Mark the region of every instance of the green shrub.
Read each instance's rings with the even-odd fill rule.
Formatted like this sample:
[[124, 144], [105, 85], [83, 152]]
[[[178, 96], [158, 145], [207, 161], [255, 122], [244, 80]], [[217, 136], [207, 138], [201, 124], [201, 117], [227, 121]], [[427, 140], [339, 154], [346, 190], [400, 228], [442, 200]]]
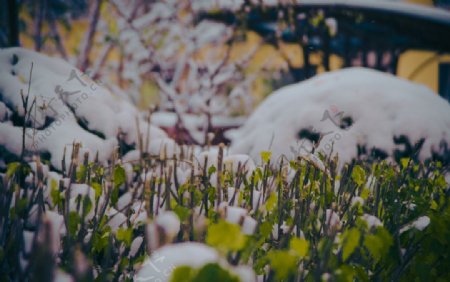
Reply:
[[[265, 281], [313, 281], [324, 280], [343, 281], [394, 280], [445, 281], [450, 279], [450, 220], [449, 189], [444, 177], [448, 169], [437, 162], [426, 163], [404, 160], [400, 166], [381, 162], [369, 163], [357, 162], [347, 165], [337, 174], [337, 160], [323, 160], [327, 169], [321, 170], [316, 164], [304, 159], [293, 160], [286, 164], [273, 165], [265, 152], [263, 165], [247, 176], [241, 169], [234, 173], [223, 167], [204, 169], [192, 174], [184, 183], [179, 183], [176, 167], [191, 167], [193, 162], [147, 157], [133, 162], [134, 178], [129, 183], [122, 163], [116, 158], [108, 168], [95, 162], [79, 164], [75, 157], [70, 167], [61, 173], [70, 183], [66, 189], [64, 182], [47, 184], [38, 158], [35, 171], [26, 163], [10, 163], [6, 172], [2, 176], [0, 195], [0, 281], [32, 280], [39, 278], [47, 280], [55, 276], [55, 269], [62, 270], [80, 281], [131, 280], [148, 252], [154, 252], [145, 240], [131, 255], [130, 251], [136, 238], [145, 237], [145, 223], [133, 224], [134, 210], [128, 206], [120, 211], [127, 216], [127, 225], [113, 231], [109, 223], [112, 217], [107, 212], [110, 207], [117, 207], [120, 197], [130, 191], [133, 196], [132, 202], [139, 200], [144, 203], [150, 222], [156, 217], [155, 210], [174, 210], [180, 219], [181, 227], [173, 242], [196, 241], [212, 245], [232, 265], [250, 265], [258, 275], [263, 275]], [[245, 235], [237, 224], [225, 221], [224, 210], [216, 203], [233, 200], [225, 192], [228, 187], [239, 187], [238, 202], [258, 224], [253, 235]], [[209, 263], [200, 269], [178, 267], [171, 278], [188, 277], [192, 281], [204, 281], [213, 277], [224, 281], [238, 279], [217, 265]], [[61, 248], [56, 254], [52, 248], [52, 222], [44, 215], [53, 210], [62, 215], [67, 232], [61, 238]], [[95, 191], [95, 197], [79, 196], [75, 210], [69, 209], [70, 201], [66, 196], [72, 185], [85, 183]], [[198, 213], [205, 217], [207, 226], [203, 229], [195, 226]], [[254, 206], [255, 190], [262, 194], [263, 201]], [[27, 251], [24, 238], [31, 235], [33, 239], [31, 248]], [[144, 180], [140, 175], [149, 172], [159, 172]], [[155, 199], [161, 199], [158, 207], [154, 207]], [[44, 195], [47, 188], [51, 193], [47, 199]], [[33, 216], [38, 219], [33, 223], [29, 222]]]

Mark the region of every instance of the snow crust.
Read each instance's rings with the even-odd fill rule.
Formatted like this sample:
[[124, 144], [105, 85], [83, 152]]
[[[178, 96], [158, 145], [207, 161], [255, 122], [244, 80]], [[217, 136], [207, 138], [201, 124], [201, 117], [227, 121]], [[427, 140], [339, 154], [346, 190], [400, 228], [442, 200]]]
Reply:
[[412, 146], [423, 137], [426, 138], [418, 157], [423, 160], [430, 157], [433, 152], [443, 154], [443, 143], [450, 143], [450, 106], [448, 102], [429, 89], [422, 85], [410, 82], [385, 73], [363, 68], [350, 68], [323, 74], [303, 82], [287, 86], [274, 92], [257, 108], [242, 127], [228, 133], [232, 143], [230, 150], [231, 154], [245, 153], [257, 160], [261, 151], [272, 150], [272, 160], [276, 160], [281, 156], [292, 158], [302, 155], [310, 155], [313, 142], [301, 135], [302, 130], [321, 136], [315, 153], [338, 154], [341, 162], [347, 162], [358, 156], [357, 146], [365, 146], [368, 153], [375, 149], [384, 151], [388, 156], [393, 156], [395, 150], [404, 151], [407, 145], [394, 141], [403, 135], [407, 137]]

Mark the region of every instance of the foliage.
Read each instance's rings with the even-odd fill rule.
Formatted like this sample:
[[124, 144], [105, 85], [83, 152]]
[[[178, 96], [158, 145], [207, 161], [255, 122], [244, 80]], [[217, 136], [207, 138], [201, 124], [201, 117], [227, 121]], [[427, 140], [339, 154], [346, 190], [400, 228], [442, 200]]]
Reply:
[[[79, 280], [132, 280], [148, 249], [153, 252], [147, 240], [131, 253], [135, 239], [145, 237], [145, 224], [133, 222], [137, 213], [128, 206], [120, 210], [126, 217], [126, 224], [113, 229], [110, 208], [118, 209], [123, 195], [128, 192], [133, 194], [132, 202], [142, 202], [150, 222], [166, 209], [174, 210], [181, 222], [179, 231], [174, 238], [161, 243], [189, 241], [203, 242], [215, 248], [232, 265], [249, 265], [266, 281], [286, 281], [331, 279], [336, 281], [369, 280], [449, 280], [450, 244], [450, 220], [449, 189], [444, 177], [448, 169], [437, 162], [403, 161], [400, 166], [383, 161], [372, 163], [356, 161], [345, 166], [339, 173], [331, 168], [337, 168], [336, 159], [322, 159], [329, 169], [323, 171], [305, 159], [292, 160], [289, 164], [270, 164], [270, 152], [263, 152], [261, 165], [246, 176], [242, 171], [233, 172], [219, 166], [197, 170], [182, 182], [173, 169], [174, 165], [185, 168], [190, 166], [188, 161], [160, 160], [156, 157], [143, 157], [134, 164], [131, 181], [123, 163], [117, 157], [109, 167], [96, 162], [79, 163], [75, 156], [61, 181], [49, 180], [42, 171], [43, 166], [37, 157], [33, 167], [24, 162], [11, 162], [2, 175], [0, 196], [1, 226], [0, 270], [2, 280], [25, 280], [34, 277], [53, 277], [56, 269], [61, 269]], [[234, 281], [239, 278], [216, 262], [198, 268], [183, 266], [176, 268], [171, 281]], [[242, 193], [240, 204], [257, 223], [255, 233], [243, 233], [243, 220], [238, 223], [227, 221], [227, 212], [217, 205], [217, 199], [231, 203], [231, 196], [221, 192], [232, 186]], [[54, 258], [51, 240], [59, 240], [50, 232], [53, 222], [49, 220], [48, 211], [54, 211], [63, 216], [67, 232], [60, 234], [61, 248]], [[67, 197], [76, 184], [86, 184], [92, 188], [92, 198], [87, 195], [76, 197], [75, 204]], [[199, 216], [204, 217], [207, 228], [198, 228], [195, 223]], [[24, 245], [26, 234], [32, 234], [33, 238], [30, 249]], [[262, 193], [262, 201], [258, 205], [252, 198], [256, 192]], [[429, 224], [420, 225], [417, 220], [425, 217], [429, 219]], [[150, 171], [154, 177], [141, 178]], [[25, 259], [26, 267], [21, 266], [20, 260]], [[80, 259], [86, 267], [80, 270]], [[42, 261], [46, 261], [46, 267], [42, 268]]]

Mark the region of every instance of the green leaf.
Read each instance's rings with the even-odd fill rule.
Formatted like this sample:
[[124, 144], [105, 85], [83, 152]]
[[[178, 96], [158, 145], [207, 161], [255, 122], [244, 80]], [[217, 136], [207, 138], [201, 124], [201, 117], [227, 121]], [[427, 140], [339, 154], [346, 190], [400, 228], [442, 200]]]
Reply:
[[246, 237], [242, 234], [238, 225], [226, 222], [227, 221], [220, 221], [216, 224], [214, 224], [209, 227], [206, 239], [206, 243], [220, 250], [225, 252], [230, 251], [237, 251], [242, 249], [245, 245], [246, 241]]
[[114, 170], [113, 181], [114, 181], [114, 185], [113, 189], [111, 193], [111, 204], [114, 205], [117, 203], [119, 196], [119, 187], [123, 184], [124, 184], [126, 179], [126, 175], [125, 171], [121, 166], [117, 165]]
[[126, 178], [126, 174], [124, 169], [121, 166], [117, 165], [114, 170], [114, 174], [113, 178], [114, 184], [117, 188], [118, 187], [125, 183]]
[[268, 221], [264, 221], [260, 224], [259, 229], [260, 233], [263, 238], [268, 238], [272, 232], [273, 226], [272, 228], [272, 224]]
[[130, 262], [128, 258], [126, 257], [122, 257], [120, 261], [119, 267], [123, 270], [124, 269], [130, 265]]
[[116, 235], [117, 240], [124, 242], [127, 247], [130, 247], [132, 242], [133, 229], [131, 228], [124, 228], [122, 227], [118, 229]]
[[303, 257], [307, 256], [309, 251], [309, 242], [306, 240], [302, 238], [293, 237], [290, 241], [290, 247], [296, 254], [302, 258]]
[[275, 192], [272, 192], [266, 202], [265, 205], [267, 211], [270, 212], [276, 207], [277, 201], [277, 196]]
[[78, 183], [84, 183], [85, 180], [87, 175], [87, 167], [82, 164], [80, 164], [78, 169], [76, 173], [76, 178]]
[[355, 165], [352, 171], [351, 178], [352, 176], [353, 181], [359, 185], [363, 185], [365, 182], [365, 173], [364, 169], [360, 166], [359, 165]]
[[[338, 279], [336, 280], [339, 281], [356, 281], [354, 280], [355, 272], [356, 272], [350, 265], [342, 264], [335, 272], [335, 273]], [[360, 280], [355, 280], [358, 281]]]
[[372, 235], [372, 234], [367, 235], [364, 240], [364, 245], [367, 249], [376, 262], [377, 262], [382, 258], [388, 253], [389, 249], [393, 243], [392, 237], [387, 230], [380, 226], [377, 229], [376, 233]]
[[60, 205], [62, 203], [62, 199], [61, 194], [57, 185], [57, 183], [55, 179], [52, 179], [51, 182], [51, 186], [50, 184], [51, 189], [50, 194], [53, 204], [56, 206]]
[[256, 170], [255, 169], [253, 176], [254, 174], [254, 179], [255, 183], [257, 183], [263, 178], [263, 174], [261, 168], [259, 167], [257, 167]]
[[268, 163], [270, 161], [271, 155], [272, 153], [269, 151], [262, 151], [260, 154], [261, 158], [263, 162], [264, 163]]
[[229, 282], [239, 282], [239, 278], [234, 275], [227, 270], [223, 268], [217, 263], [208, 263], [199, 269], [195, 269], [188, 266], [179, 266], [175, 268], [171, 276], [170, 282], [175, 282], [182, 281], [189, 282], [206, 282], [210, 281]]
[[102, 195], [103, 189], [102, 191], [102, 186], [98, 183], [97, 182], [93, 182], [91, 185], [91, 186], [95, 191], [95, 198], [96, 200]]
[[360, 195], [363, 200], [364, 198], [365, 202], [368, 198], [370, 194], [370, 190], [365, 188], [363, 190], [362, 188], [361, 194], [362, 195]]
[[81, 218], [79, 214], [75, 211], [71, 211], [69, 214], [68, 223], [69, 234], [72, 236], [76, 236], [76, 234], [78, 230], [78, 225], [81, 224]]
[[92, 207], [92, 202], [90, 198], [86, 196], [84, 197], [83, 198], [83, 215], [85, 216], [91, 211]]
[[[197, 274], [191, 281], [194, 282], [205, 282], [209, 281], [226, 282], [239, 282], [239, 278], [232, 274], [227, 270], [223, 269], [219, 264], [215, 263], [209, 263], [204, 266], [199, 270]], [[180, 281], [187, 281], [184, 279], [180, 279], [182, 280], [177, 280]]]
[[401, 158], [400, 161], [401, 165], [403, 169], [407, 167], [409, 163], [410, 159], [408, 158]]
[[356, 228], [352, 228], [350, 229], [345, 231], [343, 235], [343, 248], [342, 255], [343, 261], [346, 261], [350, 255], [354, 252], [356, 248], [359, 244], [360, 235], [360, 231]]
[[172, 273], [170, 281], [172, 282], [187, 281], [192, 281], [192, 280], [196, 273], [196, 271], [192, 268], [188, 266], [177, 266]]
[[105, 250], [108, 245], [109, 241], [109, 232], [102, 233], [96, 232], [95, 232], [93, 236], [93, 249], [96, 253], [100, 253], [104, 250]]
[[8, 163], [7, 169], [6, 176], [8, 179], [12, 177], [20, 166], [20, 163], [18, 162], [13, 162], [9, 164]]
[[27, 198], [22, 198], [18, 200], [16, 207], [16, 214], [22, 217], [24, 217], [26, 216], [26, 212], [28, 204], [28, 202]]
[[190, 215], [190, 209], [187, 208], [183, 206], [179, 205], [177, 205], [176, 207], [175, 205], [174, 211], [177, 215], [181, 222], [182, 222], [188, 219]]
[[208, 176], [211, 176], [214, 172], [215, 174], [216, 170], [215, 166], [210, 166], [208, 169]]
[[119, 194], [119, 186], [114, 185], [113, 189], [111, 193], [111, 203], [113, 206], [118, 202]]
[[284, 251], [276, 250], [274, 251], [270, 251], [267, 256], [270, 261], [270, 267], [274, 270], [275, 274], [276, 281], [287, 279], [289, 275], [295, 272], [297, 267], [298, 258], [294, 255], [288, 251]]

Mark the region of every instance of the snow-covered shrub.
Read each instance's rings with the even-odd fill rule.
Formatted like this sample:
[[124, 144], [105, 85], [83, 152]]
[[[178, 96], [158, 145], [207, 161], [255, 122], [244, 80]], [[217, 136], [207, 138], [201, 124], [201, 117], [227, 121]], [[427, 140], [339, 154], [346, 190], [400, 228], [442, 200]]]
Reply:
[[[135, 106], [112, 94], [109, 90], [93, 81], [88, 76], [69, 64], [60, 59], [48, 57], [29, 50], [18, 48], [0, 49], [0, 100], [3, 106], [7, 110], [0, 124], [0, 147], [9, 153], [18, 156], [22, 155], [22, 137], [25, 138], [25, 149], [27, 153], [42, 154], [50, 154], [51, 165], [59, 170], [67, 168], [74, 150], [74, 143], [82, 143], [77, 152], [77, 158], [82, 159], [86, 154], [90, 162], [97, 158], [101, 163], [109, 160], [115, 147], [121, 142], [129, 146], [138, 147], [140, 140], [149, 141], [149, 139], [163, 138], [167, 135], [160, 129], [149, 124], [141, 115]], [[143, 148], [144, 152], [149, 149]]]
[[343, 164], [357, 158], [366, 159], [394, 159], [398, 161], [402, 158], [413, 157], [422, 160], [433, 158], [449, 163], [450, 153], [448, 145], [450, 141], [450, 106], [448, 102], [424, 86], [401, 79], [389, 74], [362, 68], [350, 68], [320, 75], [309, 80], [288, 86], [276, 91], [257, 108], [242, 127], [228, 134], [232, 139], [231, 153], [249, 153], [254, 159], [258, 158], [261, 151], [272, 151], [272, 161], [284, 155], [289, 159], [310, 154], [337, 155]]
[[[410, 159], [395, 167], [384, 161], [371, 164], [359, 161], [343, 167], [338, 176], [336, 159], [322, 160], [325, 170], [309, 159], [297, 159], [273, 168], [269, 153], [263, 153], [263, 164], [253, 166], [249, 176], [223, 162], [225, 150], [219, 146], [219, 151], [205, 152], [199, 155], [211, 157], [209, 165], [201, 167], [202, 163], [191, 160], [169, 159], [162, 155], [141, 157], [136, 161], [125, 163], [117, 156], [112, 158], [110, 165], [104, 166], [99, 162], [86, 160], [79, 162], [72, 157], [68, 170], [55, 174], [35, 156], [32, 162], [10, 162], [0, 176], [0, 248], [1, 280], [18, 281], [37, 278], [47, 281], [61, 279], [96, 280], [160, 279], [164, 281], [252, 281], [319, 280], [323, 277], [338, 280], [399, 280], [421, 275], [435, 280], [448, 274], [450, 221], [448, 186], [444, 176], [449, 167], [439, 162], [423, 163]], [[240, 155], [235, 160], [248, 161], [252, 159]], [[182, 166], [191, 166], [187, 176]], [[125, 169], [125, 164], [133, 164], [130, 172]]]

